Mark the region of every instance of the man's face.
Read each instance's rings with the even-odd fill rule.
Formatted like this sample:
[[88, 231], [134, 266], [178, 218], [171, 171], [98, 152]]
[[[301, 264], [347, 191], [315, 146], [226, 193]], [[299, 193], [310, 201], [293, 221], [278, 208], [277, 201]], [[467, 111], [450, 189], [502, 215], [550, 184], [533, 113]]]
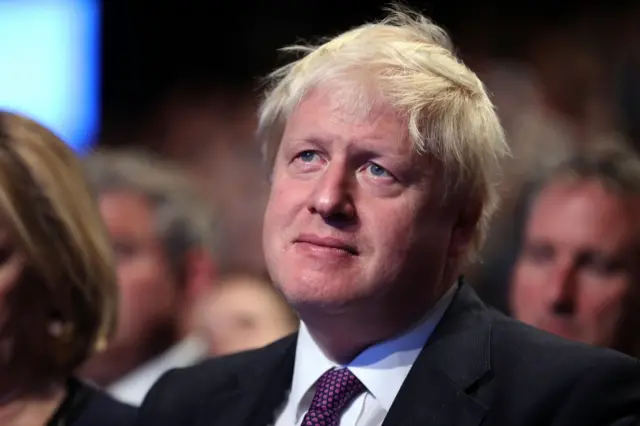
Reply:
[[273, 280], [294, 307], [300, 310], [306, 306], [337, 310], [351, 305], [373, 300], [373, 306], [389, 306], [405, 304], [408, 309], [428, 302], [433, 296], [435, 285], [441, 280], [454, 219], [442, 211], [442, 170], [429, 157], [416, 154], [408, 137], [406, 122], [390, 108], [379, 104], [367, 116], [353, 114], [339, 102], [339, 96], [327, 96], [328, 91], [317, 89], [308, 93], [288, 120], [272, 171], [272, 186], [265, 216], [263, 243], [267, 264]]
[[592, 180], [575, 183], [559, 181], [543, 189], [534, 203], [526, 228], [523, 246], [514, 271], [511, 296], [512, 310], [517, 319], [569, 339], [600, 346], [612, 346], [618, 334], [630, 292], [637, 283], [638, 227], [637, 216], [639, 203], [637, 199], [622, 199]]
[[111, 345], [114, 349], [145, 344], [154, 339], [154, 334], [173, 325], [176, 301], [176, 284], [171, 273], [162, 244], [155, 230], [152, 212], [144, 198], [135, 194], [114, 192], [101, 195], [99, 202], [100, 209], [107, 226], [117, 259], [117, 271], [120, 294], [119, 321], [116, 335]]

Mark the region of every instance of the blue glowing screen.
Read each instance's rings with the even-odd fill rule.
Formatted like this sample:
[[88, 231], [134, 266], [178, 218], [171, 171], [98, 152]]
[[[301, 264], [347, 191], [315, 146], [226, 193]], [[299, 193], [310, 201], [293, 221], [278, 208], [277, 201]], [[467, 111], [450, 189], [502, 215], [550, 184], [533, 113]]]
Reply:
[[100, 9], [98, 1], [64, 0], [0, 0], [0, 108], [24, 114], [42, 123], [54, 131], [75, 149], [79, 151], [86, 149], [93, 140], [99, 123], [100, 23]]

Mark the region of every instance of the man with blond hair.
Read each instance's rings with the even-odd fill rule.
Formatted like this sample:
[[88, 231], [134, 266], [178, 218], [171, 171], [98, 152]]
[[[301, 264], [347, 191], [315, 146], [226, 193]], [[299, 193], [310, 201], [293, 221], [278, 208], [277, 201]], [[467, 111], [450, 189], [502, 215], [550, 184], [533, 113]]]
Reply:
[[447, 34], [422, 16], [394, 9], [386, 20], [353, 29], [316, 48], [295, 47], [304, 57], [271, 74], [272, 82], [260, 112], [259, 133], [270, 170], [271, 191], [264, 219], [263, 244], [271, 278], [300, 316], [300, 332], [266, 347], [168, 373], [156, 384], [142, 406], [139, 423], [146, 426], [247, 425], [405, 426], [422, 425], [631, 425], [640, 410], [640, 367], [635, 360], [614, 352], [582, 346], [530, 328], [487, 309], [459, 276], [466, 263], [474, 259], [497, 201], [496, 184], [500, 160], [508, 153], [501, 126], [480, 79], [454, 56]]

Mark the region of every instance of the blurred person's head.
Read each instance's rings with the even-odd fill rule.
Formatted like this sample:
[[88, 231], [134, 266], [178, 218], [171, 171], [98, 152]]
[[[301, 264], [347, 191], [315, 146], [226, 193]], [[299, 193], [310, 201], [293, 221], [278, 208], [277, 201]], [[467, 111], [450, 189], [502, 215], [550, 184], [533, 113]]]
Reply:
[[297, 327], [297, 318], [285, 299], [277, 292], [269, 281], [257, 276], [246, 274], [231, 275], [219, 281], [211, 295], [208, 303], [202, 313], [201, 324], [210, 337], [211, 354], [217, 356], [224, 355], [265, 346], [293, 332]]
[[513, 273], [511, 292], [511, 309], [517, 319], [566, 338], [594, 345], [614, 348], [639, 356], [640, 338], [636, 335], [640, 310], [640, 162], [636, 154], [620, 145], [595, 146], [595, 147], [562, 163], [547, 178], [533, 197], [525, 226], [522, 244]]
[[53, 384], [63, 382], [95, 351], [104, 347], [116, 325], [117, 291], [115, 271], [110, 242], [80, 162], [68, 146], [50, 131], [34, 121], [6, 112], [0, 112], [0, 400], [6, 403], [7, 392], [12, 395], [43, 391]]
[[263, 274], [265, 270], [261, 244], [262, 217], [267, 191], [260, 149], [254, 141], [257, 99], [253, 91], [214, 87], [196, 82], [192, 85], [177, 85], [158, 105], [158, 113], [150, 115], [149, 133], [144, 137], [146, 144], [182, 166], [202, 189], [202, 193], [216, 205], [225, 207], [218, 211], [217, 219], [224, 230], [224, 250], [226, 267], [231, 270]]
[[480, 79], [455, 56], [450, 40], [443, 30], [422, 16], [393, 10], [386, 20], [357, 27], [319, 46], [291, 48], [303, 57], [271, 74], [272, 84], [260, 109], [259, 132], [271, 171], [271, 189], [264, 222], [263, 243], [267, 266], [275, 283], [307, 324], [324, 330], [316, 333], [347, 347], [364, 346], [389, 337], [418, 319], [452, 286], [464, 263], [474, 257], [486, 234], [488, 221], [499, 200], [495, 184], [502, 156], [507, 152], [502, 126]]
[[259, 147], [254, 143], [239, 138], [233, 141], [223, 141], [203, 154], [203, 161], [199, 168], [198, 175], [208, 195], [214, 200], [214, 204], [224, 206], [220, 211], [218, 217], [224, 229], [224, 241], [221, 242], [225, 249], [225, 262], [227, 269], [260, 275], [265, 273], [264, 259], [261, 242], [262, 221], [268, 188], [265, 178], [264, 167]]
[[[253, 98], [250, 103], [243, 99], [243, 95], [235, 93], [231, 96], [224, 96], [219, 101], [224, 112], [216, 111], [218, 123], [210, 128], [210, 135], [196, 152], [198, 161], [189, 163], [189, 167], [199, 179], [205, 189], [205, 193], [218, 205], [225, 207], [220, 210], [218, 218], [224, 229], [225, 261], [228, 267], [236, 271], [249, 271], [256, 274], [263, 274], [265, 269], [261, 243], [262, 219], [268, 189], [264, 177], [264, 167], [259, 147], [253, 141], [254, 123], [256, 112]], [[186, 138], [179, 139], [180, 132], [173, 137], [177, 145]], [[203, 119], [207, 117], [210, 124], [215, 121], [212, 115], [203, 114]]]
[[186, 176], [178, 169], [150, 155], [139, 152], [114, 151], [96, 153], [87, 158], [85, 165], [98, 199], [100, 209], [107, 226], [116, 256], [118, 282], [121, 292], [119, 321], [115, 338], [106, 351], [95, 358], [85, 367], [84, 374], [99, 383], [108, 383], [161, 352], [188, 335], [190, 331], [192, 310], [201, 296], [209, 291], [217, 272], [214, 256], [218, 257], [216, 246], [217, 235], [214, 226], [214, 214], [203, 201]]

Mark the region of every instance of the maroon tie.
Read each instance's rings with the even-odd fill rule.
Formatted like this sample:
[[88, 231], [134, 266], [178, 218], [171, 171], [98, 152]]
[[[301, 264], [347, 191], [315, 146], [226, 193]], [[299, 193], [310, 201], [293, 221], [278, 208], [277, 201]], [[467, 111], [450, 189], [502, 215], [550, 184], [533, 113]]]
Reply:
[[365, 390], [364, 386], [355, 375], [346, 368], [332, 369], [323, 374], [317, 382], [314, 396], [309, 409], [303, 419], [301, 426], [338, 426], [340, 421], [340, 417], [343, 411], [353, 399]]

